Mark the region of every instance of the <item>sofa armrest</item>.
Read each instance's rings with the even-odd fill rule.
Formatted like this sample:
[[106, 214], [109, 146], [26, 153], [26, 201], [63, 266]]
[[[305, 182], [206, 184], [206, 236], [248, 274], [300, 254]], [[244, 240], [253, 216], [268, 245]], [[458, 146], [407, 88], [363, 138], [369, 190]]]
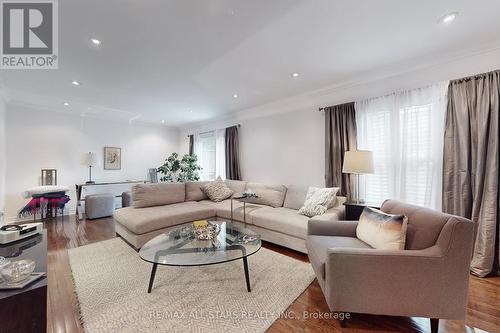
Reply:
[[313, 218], [308, 221], [308, 235], [334, 236], [355, 237], [356, 235], [356, 229], [358, 222], [356, 221], [331, 221], [317, 220]]

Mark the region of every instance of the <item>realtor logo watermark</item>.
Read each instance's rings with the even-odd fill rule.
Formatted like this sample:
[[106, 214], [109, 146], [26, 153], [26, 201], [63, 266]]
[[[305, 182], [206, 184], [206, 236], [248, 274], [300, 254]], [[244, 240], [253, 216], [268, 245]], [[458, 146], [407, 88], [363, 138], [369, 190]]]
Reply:
[[1, 56], [0, 68], [5, 69], [58, 69], [58, 29], [57, 0], [33, 0], [28, 2], [7, 0], [1, 0], [0, 3], [1, 12], [0, 16], [2, 21], [1, 28]]

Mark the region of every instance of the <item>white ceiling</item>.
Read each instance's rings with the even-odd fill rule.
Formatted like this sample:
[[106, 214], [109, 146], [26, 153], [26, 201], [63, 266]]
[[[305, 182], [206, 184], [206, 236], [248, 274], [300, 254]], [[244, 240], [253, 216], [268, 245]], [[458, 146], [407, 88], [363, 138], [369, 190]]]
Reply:
[[[0, 72], [5, 90], [12, 100], [70, 112], [102, 113], [147, 121], [159, 122], [164, 119], [167, 125], [176, 126], [224, 115], [332, 84], [338, 84], [376, 72], [417, 66], [422, 63], [493, 45], [500, 46], [500, 0], [427, 0], [411, 1], [389, 0], [186, 0], [59, 0], [59, 70], [4, 70]], [[438, 24], [439, 18], [453, 10], [461, 13], [451, 25]], [[90, 45], [89, 37], [101, 38], [102, 46], [97, 48]], [[292, 71], [302, 73], [298, 78], [291, 78]], [[76, 79], [83, 84], [77, 87], [70, 83]], [[71, 103], [70, 107], [62, 106], [67, 101]], [[240, 97], [234, 100], [233, 93]]]

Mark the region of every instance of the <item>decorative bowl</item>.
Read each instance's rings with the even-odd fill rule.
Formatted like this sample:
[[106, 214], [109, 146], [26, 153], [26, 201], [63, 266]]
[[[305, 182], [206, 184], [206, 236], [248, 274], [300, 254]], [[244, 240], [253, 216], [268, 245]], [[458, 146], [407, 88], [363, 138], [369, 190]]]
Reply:
[[36, 265], [34, 261], [26, 259], [12, 262], [5, 266], [1, 268], [0, 272], [5, 281], [10, 285], [14, 285], [19, 283], [25, 280], [32, 274], [34, 270]]
[[221, 230], [221, 228], [219, 224], [209, 222], [208, 226], [203, 228], [199, 228], [194, 230], [196, 237], [200, 240], [211, 240], [216, 239]]

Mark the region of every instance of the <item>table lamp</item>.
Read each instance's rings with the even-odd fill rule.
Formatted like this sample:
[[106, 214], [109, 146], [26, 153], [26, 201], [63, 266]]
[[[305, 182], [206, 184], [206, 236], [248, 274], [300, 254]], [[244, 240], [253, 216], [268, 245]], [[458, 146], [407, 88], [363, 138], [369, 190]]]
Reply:
[[360, 150], [355, 150], [353, 151], [346, 151], [344, 157], [344, 162], [342, 171], [343, 173], [354, 174], [357, 176], [356, 179], [357, 187], [356, 194], [355, 198], [357, 203], [361, 203], [365, 201], [360, 198], [359, 187], [359, 174], [369, 174], [374, 173], [373, 156], [372, 151]]
[[91, 152], [88, 153], [84, 155], [83, 164], [89, 167], [89, 180], [85, 183], [88, 184], [93, 184], [96, 182], [92, 181], [92, 172], [91, 170], [92, 168], [95, 164], [95, 154]]

